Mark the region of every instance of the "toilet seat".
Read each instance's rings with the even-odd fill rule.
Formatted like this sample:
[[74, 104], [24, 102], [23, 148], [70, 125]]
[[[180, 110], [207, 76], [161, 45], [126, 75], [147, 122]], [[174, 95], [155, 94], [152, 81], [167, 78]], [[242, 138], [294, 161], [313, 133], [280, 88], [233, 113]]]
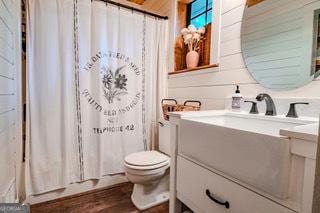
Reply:
[[143, 152], [139, 152], [128, 155], [125, 159], [124, 165], [126, 169], [126, 172], [135, 175], [143, 176], [148, 175], [152, 175], [164, 172], [170, 165], [170, 158], [167, 156], [159, 152], [155, 151], [145, 151]]
[[133, 175], [142, 176], [146, 176], [159, 174], [165, 172], [166, 169], [170, 167], [170, 163], [168, 161], [168, 163], [160, 167], [151, 169], [148, 169], [141, 167], [138, 169], [133, 168], [129, 165], [124, 164], [126, 168], [125, 169], [126, 173]]
[[157, 151], [141, 151], [143, 152], [139, 152], [133, 153], [125, 157], [125, 164], [134, 169], [144, 170], [149, 169], [154, 169], [165, 166], [169, 163], [170, 158], [164, 154], [161, 153]]
[[170, 159], [167, 160], [167, 161], [157, 164], [149, 166], [137, 166], [129, 164], [125, 162], [124, 164], [126, 168], [137, 170], [153, 170], [161, 168], [166, 166], [170, 164]]

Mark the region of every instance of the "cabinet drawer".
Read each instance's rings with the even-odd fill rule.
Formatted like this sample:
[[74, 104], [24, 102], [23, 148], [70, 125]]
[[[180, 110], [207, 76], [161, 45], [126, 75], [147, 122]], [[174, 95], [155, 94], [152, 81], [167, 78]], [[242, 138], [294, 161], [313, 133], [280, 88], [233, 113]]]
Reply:
[[[177, 197], [190, 208], [195, 212], [222, 213], [226, 212], [227, 213], [293, 213], [295, 212], [253, 192], [235, 183], [200, 166], [190, 161], [178, 156], [177, 169]], [[206, 192], [209, 189], [211, 197], [223, 203], [227, 200], [230, 206], [228, 209], [223, 205], [217, 203], [210, 199]]]

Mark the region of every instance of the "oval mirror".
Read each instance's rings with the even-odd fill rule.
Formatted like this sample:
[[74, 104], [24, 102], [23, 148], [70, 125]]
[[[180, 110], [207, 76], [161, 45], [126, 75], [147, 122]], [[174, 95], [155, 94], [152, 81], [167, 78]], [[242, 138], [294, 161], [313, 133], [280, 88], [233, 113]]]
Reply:
[[266, 88], [277, 90], [288, 90], [300, 87], [310, 82], [320, 74], [320, 0], [259, 0], [248, 0], [244, 11], [241, 36], [241, 43], [244, 60], [247, 67], [253, 78]]

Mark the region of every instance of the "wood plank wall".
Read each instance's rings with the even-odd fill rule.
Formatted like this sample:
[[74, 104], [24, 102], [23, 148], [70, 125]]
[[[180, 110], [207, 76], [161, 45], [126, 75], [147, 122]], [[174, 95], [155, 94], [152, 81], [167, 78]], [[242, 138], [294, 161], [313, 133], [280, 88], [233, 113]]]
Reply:
[[149, 11], [165, 16], [170, 16], [172, 11], [171, 9], [172, 7], [172, 1], [170, 0], [160, 0], [162, 1], [156, 0], [146, 0], [142, 6], [143, 9]]
[[187, 24], [187, 6], [185, 3], [179, 2], [177, 4], [177, 12], [178, 10], [176, 21], [175, 32], [176, 30], [175, 36], [174, 57], [174, 71], [186, 69], [186, 59], [187, 49], [184, 43], [183, 37], [181, 35], [181, 29], [185, 28]]
[[0, 0], [0, 169], [1, 173], [0, 178], [0, 201], [6, 199], [8, 190], [15, 181], [15, 176], [16, 158], [19, 153], [17, 143], [20, 142], [21, 137], [18, 135], [21, 128], [19, 120], [21, 120], [20, 111], [21, 102], [19, 100], [20, 93], [19, 89], [20, 81], [20, 50], [20, 28], [19, 24], [20, 20], [20, 0]]
[[142, 5], [145, 1], [146, 0], [126, 0], [130, 2], [131, 2]]
[[[220, 44], [221, 42], [219, 67], [195, 72], [173, 75], [169, 77], [169, 98], [175, 98], [181, 102], [187, 99], [196, 99], [202, 101], [203, 105], [203, 109], [223, 109], [225, 98], [232, 95], [234, 92], [236, 83], [240, 85], [241, 93], [247, 97], [254, 97], [261, 92], [266, 92], [270, 94], [274, 97], [320, 97], [320, 78], [317, 79], [305, 86], [298, 89], [283, 92], [275, 91], [271, 91], [262, 87], [252, 78], [245, 65], [242, 56], [240, 40], [242, 18], [244, 9], [246, 5], [246, 0], [222, 0], [221, 17], [221, 35]], [[299, 0], [290, 0], [294, 2]]]
[[265, 0], [247, 0], [247, 3], [248, 7], [254, 6], [255, 5]]

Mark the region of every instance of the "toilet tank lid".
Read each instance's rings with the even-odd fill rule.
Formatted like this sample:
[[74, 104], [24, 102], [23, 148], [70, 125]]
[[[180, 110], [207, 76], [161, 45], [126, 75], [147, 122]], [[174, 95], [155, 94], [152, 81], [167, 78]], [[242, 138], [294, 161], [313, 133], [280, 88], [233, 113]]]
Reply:
[[138, 166], [149, 166], [159, 164], [169, 160], [170, 158], [164, 154], [161, 153], [157, 151], [142, 151], [144, 152], [139, 152], [133, 153], [125, 157], [125, 162], [128, 164]]
[[168, 126], [170, 125], [170, 122], [162, 118], [161, 117], [158, 121], [158, 122]]

